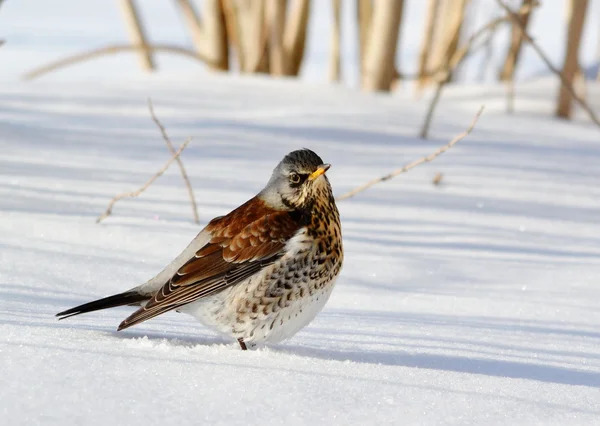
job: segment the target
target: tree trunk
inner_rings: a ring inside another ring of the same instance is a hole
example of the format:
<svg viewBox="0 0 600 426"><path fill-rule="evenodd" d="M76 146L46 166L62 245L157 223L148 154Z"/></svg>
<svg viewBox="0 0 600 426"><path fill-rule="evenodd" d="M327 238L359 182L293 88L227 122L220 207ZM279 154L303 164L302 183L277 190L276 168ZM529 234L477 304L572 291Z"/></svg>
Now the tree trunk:
<svg viewBox="0 0 600 426"><path fill-rule="evenodd" d="M588 0L568 0L568 31L565 57L562 72L568 84L573 84L573 80L578 68L578 54L582 31L584 25L586 12L588 4ZM561 85L557 105L556 116L564 118L570 118L572 114L572 97L568 90Z"/></svg>
<svg viewBox="0 0 600 426"><path fill-rule="evenodd" d="M389 91L394 78L395 60L403 9L403 0L378 0L374 5L373 16L369 32L368 41L365 56L365 63L364 74L362 80L362 87L367 90L372 91Z"/></svg>
<svg viewBox="0 0 600 426"><path fill-rule="evenodd" d="M523 41L523 36L521 28L513 22L512 26L510 47L498 78L502 81L506 81L513 80L516 66L518 62ZM531 10L528 14L520 15L520 19L526 30L530 20ZM521 3L523 7L528 5L532 6L535 0L522 0Z"/></svg>
<svg viewBox="0 0 600 426"><path fill-rule="evenodd" d="M145 47L148 46L146 33L142 22L139 16L139 13L133 0L120 0L119 2L121 11L123 15L132 45ZM146 71L152 71L156 68L152 54L149 50L140 50L138 54L141 68Z"/></svg>

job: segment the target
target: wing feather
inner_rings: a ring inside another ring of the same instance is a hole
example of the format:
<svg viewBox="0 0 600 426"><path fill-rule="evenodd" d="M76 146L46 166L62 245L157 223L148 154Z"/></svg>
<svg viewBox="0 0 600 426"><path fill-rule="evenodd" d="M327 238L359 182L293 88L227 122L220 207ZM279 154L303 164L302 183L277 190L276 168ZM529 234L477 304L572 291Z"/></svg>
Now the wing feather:
<svg viewBox="0 0 600 426"><path fill-rule="evenodd" d="M307 215L299 212L277 211L265 207L263 202L254 198L226 216L215 219L205 228L213 235L209 242L195 253L151 299L146 305L135 312L121 323L119 330L129 327L163 313L220 291L227 287L240 283L258 272L264 267L273 263L283 255L287 241L307 223Z"/></svg>

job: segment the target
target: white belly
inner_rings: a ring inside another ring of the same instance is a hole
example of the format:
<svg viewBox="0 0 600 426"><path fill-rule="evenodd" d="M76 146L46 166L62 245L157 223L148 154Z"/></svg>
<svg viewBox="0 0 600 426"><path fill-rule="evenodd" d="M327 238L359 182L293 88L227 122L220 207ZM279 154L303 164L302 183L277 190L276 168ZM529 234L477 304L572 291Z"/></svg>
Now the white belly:
<svg viewBox="0 0 600 426"><path fill-rule="evenodd" d="M330 296L334 286L332 282L312 294L296 300L288 306L277 311L264 315L253 316L249 314L241 314L235 309L236 304L231 303L232 297L236 297L235 293L239 293L244 284L227 289L217 294L193 302L179 309L179 311L192 315L206 326L220 333L237 339L242 338L248 347L266 343L277 343L289 338L310 323L323 308Z"/></svg>

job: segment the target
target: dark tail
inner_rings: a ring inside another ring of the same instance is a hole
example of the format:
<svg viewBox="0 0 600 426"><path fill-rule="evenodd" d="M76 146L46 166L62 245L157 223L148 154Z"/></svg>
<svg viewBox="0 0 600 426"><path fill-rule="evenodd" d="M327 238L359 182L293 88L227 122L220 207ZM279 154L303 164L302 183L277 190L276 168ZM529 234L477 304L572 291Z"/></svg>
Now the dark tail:
<svg viewBox="0 0 600 426"><path fill-rule="evenodd" d="M138 304L149 299L149 295L142 295L135 291L126 292L110 296L87 303L75 307L56 314L56 315L61 320L73 316L85 313L121 306Z"/></svg>

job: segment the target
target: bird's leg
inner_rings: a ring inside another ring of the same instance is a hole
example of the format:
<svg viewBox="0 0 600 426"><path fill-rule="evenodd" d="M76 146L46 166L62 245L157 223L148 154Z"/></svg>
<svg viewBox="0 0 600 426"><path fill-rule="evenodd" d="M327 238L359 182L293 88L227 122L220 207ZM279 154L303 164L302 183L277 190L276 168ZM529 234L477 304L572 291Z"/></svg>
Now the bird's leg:
<svg viewBox="0 0 600 426"><path fill-rule="evenodd" d="M242 338L238 338L238 343L239 343L242 350L247 350L247 347Z"/></svg>

